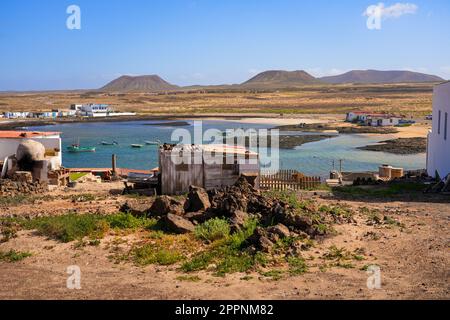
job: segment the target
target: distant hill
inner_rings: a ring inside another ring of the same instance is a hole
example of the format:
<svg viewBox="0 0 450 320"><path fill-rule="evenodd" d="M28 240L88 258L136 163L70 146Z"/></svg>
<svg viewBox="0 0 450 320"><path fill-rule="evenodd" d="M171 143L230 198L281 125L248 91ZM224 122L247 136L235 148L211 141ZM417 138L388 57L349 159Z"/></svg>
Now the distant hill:
<svg viewBox="0 0 450 320"><path fill-rule="evenodd" d="M249 80L241 84L241 86L257 86L274 87L272 86L281 87L285 87L319 83L320 81L311 75L304 71L292 71L273 70L260 73Z"/></svg>
<svg viewBox="0 0 450 320"><path fill-rule="evenodd" d="M400 83L423 82L438 82L445 80L437 76L420 73L416 72L406 71L388 71L366 70L355 70L340 75L323 77L318 79L324 82L335 84L348 83Z"/></svg>
<svg viewBox="0 0 450 320"><path fill-rule="evenodd" d="M143 76L122 76L112 81L103 87L99 89L100 91L115 92L127 93L128 92L154 92L169 91L178 89L179 87L175 85L170 84L161 78L157 75L145 75Z"/></svg>

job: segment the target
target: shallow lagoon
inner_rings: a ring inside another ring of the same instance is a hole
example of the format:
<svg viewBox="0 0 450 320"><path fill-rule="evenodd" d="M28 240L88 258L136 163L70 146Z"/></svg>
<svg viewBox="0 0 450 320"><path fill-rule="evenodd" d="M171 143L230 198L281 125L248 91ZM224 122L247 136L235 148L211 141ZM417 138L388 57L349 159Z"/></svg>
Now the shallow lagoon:
<svg viewBox="0 0 450 320"><path fill-rule="evenodd" d="M155 123L161 123L164 121L134 121L126 122L82 123L60 124L33 128L33 130L50 131L62 131L63 151L63 165L70 168L91 167L111 167L111 154L118 154L118 167L138 169L150 169L158 166L157 145L145 145L145 140L155 141L170 142L173 131L177 129L186 129L193 133L194 129L194 121L187 121L192 125L183 127L159 126L150 126L144 124ZM343 171L375 171L381 163L410 169L426 168L426 154L410 155L396 155L380 152L363 151L355 148L389 139L389 136L378 135L374 136L364 135L341 135L341 136L302 145L292 150L280 150L280 167L287 169L296 169L310 175L326 177L332 168L333 159L338 168L339 159L343 159ZM265 124L247 124L239 122L211 120L202 120L202 130L213 129L221 130L242 128L246 129L250 128L259 129L270 128ZM95 146L98 150L94 153L67 153L67 147L79 141L82 146ZM117 141L119 145L109 146L101 146L101 141ZM130 144L144 144L143 148L137 149L131 148Z"/></svg>

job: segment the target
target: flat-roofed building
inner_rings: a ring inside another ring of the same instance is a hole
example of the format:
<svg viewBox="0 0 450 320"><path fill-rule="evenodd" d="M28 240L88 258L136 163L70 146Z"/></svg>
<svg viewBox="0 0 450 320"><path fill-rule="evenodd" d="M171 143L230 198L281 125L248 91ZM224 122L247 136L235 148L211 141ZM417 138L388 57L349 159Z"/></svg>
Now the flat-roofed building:
<svg viewBox="0 0 450 320"><path fill-rule="evenodd" d="M433 100L432 129L428 135L427 160L427 171L429 175L435 177L437 173L442 178L446 177L450 172L450 81L437 85L434 89Z"/></svg>

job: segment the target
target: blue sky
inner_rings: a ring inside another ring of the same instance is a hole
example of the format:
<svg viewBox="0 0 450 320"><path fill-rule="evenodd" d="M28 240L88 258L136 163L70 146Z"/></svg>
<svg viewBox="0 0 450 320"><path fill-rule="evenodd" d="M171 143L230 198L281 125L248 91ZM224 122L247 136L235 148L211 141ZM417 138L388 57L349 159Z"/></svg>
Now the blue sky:
<svg viewBox="0 0 450 320"><path fill-rule="evenodd" d="M331 1L327 0L303 1L295 0L44 0L1 0L0 5L0 90L31 90L96 88L123 74L158 74L168 81L179 85L241 83L256 73L267 69L305 70L316 76L328 75L355 69L407 69L435 74L450 79L450 0L383 1L386 9L398 2L415 6L414 12L394 14L383 19L381 30L369 30L366 25L367 18L363 14L367 7L380 1L350 0ZM81 8L81 30L70 30L66 28L67 7L74 4Z"/></svg>

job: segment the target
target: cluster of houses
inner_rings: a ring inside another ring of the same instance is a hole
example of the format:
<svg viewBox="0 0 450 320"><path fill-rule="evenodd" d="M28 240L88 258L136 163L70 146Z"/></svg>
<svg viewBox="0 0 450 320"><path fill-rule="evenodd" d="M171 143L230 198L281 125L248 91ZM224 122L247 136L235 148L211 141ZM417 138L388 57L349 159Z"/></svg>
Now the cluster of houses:
<svg viewBox="0 0 450 320"><path fill-rule="evenodd" d="M362 111L355 111L347 113L346 120L348 122L356 123L368 126L378 127L381 126L396 126L402 123L402 119L401 118L393 115L387 114L374 113Z"/></svg>
<svg viewBox="0 0 450 320"><path fill-rule="evenodd" d="M54 109L50 111L42 112L5 112L2 114L0 114L0 118L12 119L29 118L52 118L50 119L69 117L98 117L121 116L133 116L137 114L133 112L115 112L109 105L105 104L73 104L67 109Z"/></svg>

